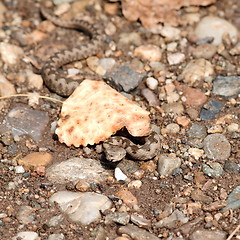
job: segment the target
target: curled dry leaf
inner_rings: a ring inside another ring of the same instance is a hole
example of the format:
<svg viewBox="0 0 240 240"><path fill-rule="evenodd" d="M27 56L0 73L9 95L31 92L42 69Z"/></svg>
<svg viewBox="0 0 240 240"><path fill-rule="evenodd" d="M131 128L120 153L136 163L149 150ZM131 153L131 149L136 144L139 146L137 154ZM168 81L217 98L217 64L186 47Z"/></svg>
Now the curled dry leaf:
<svg viewBox="0 0 240 240"><path fill-rule="evenodd" d="M61 116L58 122L58 128L55 130L60 142L64 143L68 146L73 145L77 147L95 144L105 140L125 126L132 136L145 136L150 134L150 122L149 113L113 89L108 85L102 81L90 80L86 79L80 84L73 93L63 104L61 112Z"/></svg>
<svg viewBox="0 0 240 240"><path fill-rule="evenodd" d="M166 0L122 0L123 13L126 18L131 21L137 21L139 18L145 27L149 29L161 22L175 26L180 23L180 19L176 11L182 7L193 6L206 6L216 1L217 0L176 0L172 1Z"/></svg>

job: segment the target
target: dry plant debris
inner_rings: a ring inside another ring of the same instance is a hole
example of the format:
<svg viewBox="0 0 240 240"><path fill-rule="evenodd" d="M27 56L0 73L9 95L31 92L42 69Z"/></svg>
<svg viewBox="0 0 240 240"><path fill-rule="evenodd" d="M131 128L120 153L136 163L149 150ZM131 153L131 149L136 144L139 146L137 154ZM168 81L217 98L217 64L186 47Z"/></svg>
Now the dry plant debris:
<svg viewBox="0 0 240 240"><path fill-rule="evenodd" d="M210 4L215 2L217 0L177 0L173 1L165 0L122 0L123 13L126 18L131 21L137 21L139 18L143 25L143 26L149 29L157 25L159 22L175 26L180 23L180 19L176 11L183 7L194 6L206 6Z"/></svg>
<svg viewBox="0 0 240 240"><path fill-rule="evenodd" d="M76 147L96 144L105 140L125 126L132 136L147 136L150 132L150 122L149 113L124 96L113 89L108 85L102 81L100 81L85 79L67 100L63 104L60 118L58 122L58 128L55 130L60 142L64 143L68 146L73 145Z"/></svg>

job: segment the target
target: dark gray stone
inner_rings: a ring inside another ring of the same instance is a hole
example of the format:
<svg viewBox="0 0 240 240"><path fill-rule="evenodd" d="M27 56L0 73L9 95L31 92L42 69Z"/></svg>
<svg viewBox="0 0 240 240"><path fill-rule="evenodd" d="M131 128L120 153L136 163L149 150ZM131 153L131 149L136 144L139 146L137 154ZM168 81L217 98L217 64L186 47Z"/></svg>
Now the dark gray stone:
<svg viewBox="0 0 240 240"><path fill-rule="evenodd" d="M216 100L210 100L206 103L205 103L201 110L200 114L200 118L202 121L206 121L213 120L215 119L215 115L217 114L223 109L224 105L220 102Z"/></svg>
<svg viewBox="0 0 240 240"><path fill-rule="evenodd" d="M108 72L105 74L104 79L109 80L109 84L115 86L120 89L122 89L126 92L128 92L136 88L140 83L146 75L146 73L139 73L137 72L133 69L126 65L122 65L114 71Z"/></svg>

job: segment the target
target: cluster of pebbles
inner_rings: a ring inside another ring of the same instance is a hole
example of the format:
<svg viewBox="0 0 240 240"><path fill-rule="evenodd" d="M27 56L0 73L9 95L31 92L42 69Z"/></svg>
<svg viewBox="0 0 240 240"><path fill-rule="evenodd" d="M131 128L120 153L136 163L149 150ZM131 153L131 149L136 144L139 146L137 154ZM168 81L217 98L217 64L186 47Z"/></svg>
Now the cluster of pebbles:
<svg viewBox="0 0 240 240"><path fill-rule="evenodd" d="M0 101L0 204L0 235L2 239L46 240L91 239L138 240L159 239L172 240L239 239L240 205L240 67L240 44L239 40L240 24L240 17L236 15L238 1L222 1L206 8L192 7L186 8L188 22L186 26L162 26L153 33L145 29L138 23L130 23L120 15L120 4L116 2L109 3L103 2L103 9L97 0L89 9L94 10L105 26L105 32L107 36L106 49L85 60L70 64L67 70L69 75L76 76L85 73L99 76L115 87L124 95L149 111L154 128L160 134L162 147L158 156L143 162L127 158L115 164L104 161L101 144L79 148L68 147L58 142L54 133L61 104L48 99L40 99L40 95L61 99L56 94L52 93L46 88L40 75L34 71L32 65L36 68L54 52L75 44L79 35L86 41L79 32L70 39L68 32L39 17L38 1L23 0L18 2L6 0L0 3L0 96L6 98ZM66 13L66 17L72 18L85 7L88 1L61 1L56 8L56 14ZM15 94L28 94L28 98L22 97L8 97Z"/></svg>

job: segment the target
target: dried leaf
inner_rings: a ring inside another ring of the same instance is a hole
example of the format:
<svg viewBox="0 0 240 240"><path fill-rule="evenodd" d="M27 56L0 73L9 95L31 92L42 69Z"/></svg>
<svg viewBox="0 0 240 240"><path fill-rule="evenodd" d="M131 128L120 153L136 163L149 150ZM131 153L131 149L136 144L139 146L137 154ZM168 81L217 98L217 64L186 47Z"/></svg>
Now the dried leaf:
<svg viewBox="0 0 240 240"><path fill-rule="evenodd" d="M108 85L102 81L90 80L84 80L68 99L63 103L60 120L58 122L58 128L55 130L60 142L64 142L68 146L73 145L77 147L81 145L85 146L89 144L92 145L105 140L125 126L132 136L147 136L150 132L150 122L149 113L113 89Z"/></svg>

